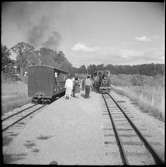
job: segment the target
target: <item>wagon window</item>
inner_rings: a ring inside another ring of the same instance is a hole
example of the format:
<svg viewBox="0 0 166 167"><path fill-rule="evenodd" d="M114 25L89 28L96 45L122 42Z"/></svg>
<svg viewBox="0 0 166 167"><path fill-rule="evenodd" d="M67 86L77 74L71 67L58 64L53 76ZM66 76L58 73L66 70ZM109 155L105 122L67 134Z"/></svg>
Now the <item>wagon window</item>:
<svg viewBox="0 0 166 167"><path fill-rule="evenodd" d="M58 73L58 77L57 78L59 82L63 81L64 80L63 75L62 73Z"/></svg>
<svg viewBox="0 0 166 167"><path fill-rule="evenodd" d="M58 75L56 71L55 73L55 77L56 79Z"/></svg>

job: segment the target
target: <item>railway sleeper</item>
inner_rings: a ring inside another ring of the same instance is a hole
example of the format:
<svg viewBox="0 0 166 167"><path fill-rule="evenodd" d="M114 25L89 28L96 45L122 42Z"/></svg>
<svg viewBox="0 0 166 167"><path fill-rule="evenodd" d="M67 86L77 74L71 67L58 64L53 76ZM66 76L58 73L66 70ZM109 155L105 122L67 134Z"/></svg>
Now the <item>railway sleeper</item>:
<svg viewBox="0 0 166 167"><path fill-rule="evenodd" d="M126 142L122 141L122 144L125 145L130 145L134 146L132 145L136 146L137 145L141 146L145 145L141 142L137 142L125 141Z"/></svg>

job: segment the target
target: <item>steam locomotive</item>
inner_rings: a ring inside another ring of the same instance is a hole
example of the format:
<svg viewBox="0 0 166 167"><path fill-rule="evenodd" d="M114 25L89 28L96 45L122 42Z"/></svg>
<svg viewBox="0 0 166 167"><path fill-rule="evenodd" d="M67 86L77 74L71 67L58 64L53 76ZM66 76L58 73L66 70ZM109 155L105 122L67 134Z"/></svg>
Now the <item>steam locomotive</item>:
<svg viewBox="0 0 166 167"><path fill-rule="evenodd" d="M68 73L60 69L48 66L43 65L41 66L37 65L34 66L30 66L28 70L28 96L31 97L32 97L32 102L42 104L52 103L51 102L56 99L55 98L64 94L65 90L65 81L67 77Z"/></svg>
<svg viewBox="0 0 166 167"><path fill-rule="evenodd" d="M111 89L111 85L110 72L109 70L98 70L98 72L97 70L93 76L94 81L94 85L93 85L96 91L100 93L109 93Z"/></svg>

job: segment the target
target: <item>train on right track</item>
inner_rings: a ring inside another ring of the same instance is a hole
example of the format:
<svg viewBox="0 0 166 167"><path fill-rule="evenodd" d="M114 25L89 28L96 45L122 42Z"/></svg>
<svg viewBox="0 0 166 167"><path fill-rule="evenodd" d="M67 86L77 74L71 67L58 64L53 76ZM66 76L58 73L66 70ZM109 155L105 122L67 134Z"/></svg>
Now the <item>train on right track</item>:
<svg viewBox="0 0 166 167"><path fill-rule="evenodd" d="M110 93L111 89L111 85L110 72L109 70L100 70L96 71L93 75L93 79L94 83L93 81L93 86L96 91L100 93Z"/></svg>

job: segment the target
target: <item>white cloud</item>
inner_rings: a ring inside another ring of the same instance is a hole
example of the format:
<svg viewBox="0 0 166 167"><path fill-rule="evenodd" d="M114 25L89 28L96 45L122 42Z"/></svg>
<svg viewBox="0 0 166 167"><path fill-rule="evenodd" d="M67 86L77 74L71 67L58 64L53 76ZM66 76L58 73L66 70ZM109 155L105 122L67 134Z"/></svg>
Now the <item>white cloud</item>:
<svg viewBox="0 0 166 167"><path fill-rule="evenodd" d="M138 41L145 42L150 42L151 40L151 39L145 36L140 36L142 37L136 37L137 42Z"/></svg>
<svg viewBox="0 0 166 167"><path fill-rule="evenodd" d="M94 52L98 50L100 48L96 47L89 47L82 43L78 43L76 44L71 48L73 51L77 51L90 52Z"/></svg>
<svg viewBox="0 0 166 167"><path fill-rule="evenodd" d="M143 52L129 49L120 49L120 53L121 57L126 58L132 57L136 57L142 55L143 53Z"/></svg>
<svg viewBox="0 0 166 167"><path fill-rule="evenodd" d="M98 51L89 53L86 52L80 53L84 56L77 56L76 57L77 53L72 53L75 54L74 59L75 63L80 65L85 64L85 65L92 64L132 64L136 64L153 63L151 62L158 63L164 63L165 54L164 49L165 48L150 48L142 50L139 50L131 48L122 48L115 46L110 47L106 46L102 46L104 47L100 47L100 48Z"/></svg>
<svg viewBox="0 0 166 167"><path fill-rule="evenodd" d="M76 45L74 45L72 49L76 51L85 51L79 54L83 56L77 56L76 57L77 53L72 53L75 54L75 57L77 64L122 64L136 64L156 62L157 63L163 63L164 61L164 55L165 51L163 47L159 48L148 48L141 50L135 48L131 48L116 46L100 46L91 48L86 46L79 43Z"/></svg>
<svg viewBox="0 0 166 167"><path fill-rule="evenodd" d="M131 49L124 48L114 47L104 47L100 49L97 53L98 53L102 55L106 55L104 54L109 55L114 55L118 56L122 58L126 58L124 59L132 57L137 57L144 54L143 53L142 51L139 51Z"/></svg>

